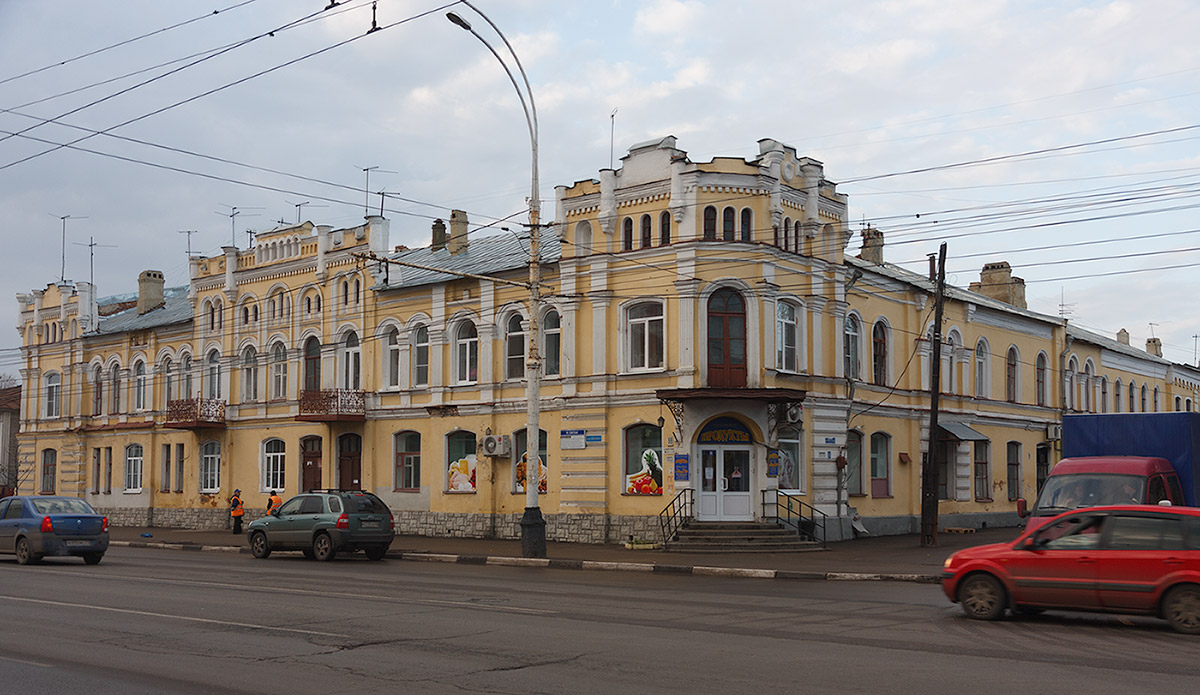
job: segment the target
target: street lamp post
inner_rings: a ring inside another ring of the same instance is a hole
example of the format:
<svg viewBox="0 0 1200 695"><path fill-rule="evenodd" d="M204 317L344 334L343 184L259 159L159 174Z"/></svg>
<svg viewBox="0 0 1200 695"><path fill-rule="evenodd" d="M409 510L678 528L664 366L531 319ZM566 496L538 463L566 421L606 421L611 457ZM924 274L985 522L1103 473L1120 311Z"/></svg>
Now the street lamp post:
<svg viewBox="0 0 1200 695"><path fill-rule="evenodd" d="M540 274L540 210L538 168L538 133L536 107L527 76L513 48L499 28L481 11L469 2L464 3L487 22L505 44L521 76L524 87L524 93L508 65L491 44L473 29L469 22L451 11L446 16L451 22L474 35L500 62L516 91L527 121L531 147L531 190L528 202L529 206L530 251L529 260L529 339L526 365L527 387L527 416L525 481L526 505L521 522L521 545L523 557L543 558L547 556L545 521L539 506L539 487L542 463L540 459L540 378L541 362L539 346Z"/></svg>

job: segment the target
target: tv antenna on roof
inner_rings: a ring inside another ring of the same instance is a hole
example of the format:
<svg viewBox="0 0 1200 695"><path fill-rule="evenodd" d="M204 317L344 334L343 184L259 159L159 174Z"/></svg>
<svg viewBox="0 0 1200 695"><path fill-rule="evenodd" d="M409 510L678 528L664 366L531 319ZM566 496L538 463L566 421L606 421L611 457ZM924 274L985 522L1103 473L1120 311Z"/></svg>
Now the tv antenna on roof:
<svg viewBox="0 0 1200 695"><path fill-rule="evenodd" d="M228 207L232 210L228 213L218 212L214 213L229 217L231 224L231 246L236 247L236 237L235 218L240 215L246 210L260 210L265 208L258 206L231 206L224 204L218 204L224 207ZM258 216L257 212L246 216Z"/></svg>
<svg viewBox="0 0 1200 695"><path fill-rule="evenodd" d="M369 180L371 171L377 171L380 173L389 173L396 174L396 171L384 170L381 169L377 166L373 166L369 167L356 167L365 173L364 197L364 217L369 216L369 195Z"/></svg>
<svg viewBox="0 0 1200 695"><path fill-rule="evenodd" d="M1156 322L1148 322L1149 331L1150 333L1151 338L1157 337L1154 335L1154 327L1160 324Z"/></svg>
<svg viewBox="0 0 1200 695"><path fill-rule="evenodd" d="M296 224L301 223L301 211L304 206L308 206L324 208L329 206L324 205L312 204L310 201L306 201L298 203L290 203L290 201L285 201L291 204L296 208Z"/></svg>
<svg viewBox="0 0 1200 695"><path fill-rule="evenodd" d="M183 234L187 234L187 254L190 261L192 255L190 247L190 238L192 234L198 233L198 230L178 230L177 233Z"/></svg>
<svg viewBox="0 0 1200 695"><path fill-rule="evenodd" d="M76 245L89 247L89 284L94 287L94 250L96 247L107 248L117 248L117 245L98 244L94 241L94 237L89 236L89 244L84 244L80 242L72 242Z"/></svg>
<svg viewBox="0 0 1200 695"><path fill-rule="evenodd" d="M60 281L65 281L65 257L66 235L66 219L87 219L87 216L57 215L49 213L52 217L56 217L62 221L62 251L61 270Z"/></svg>

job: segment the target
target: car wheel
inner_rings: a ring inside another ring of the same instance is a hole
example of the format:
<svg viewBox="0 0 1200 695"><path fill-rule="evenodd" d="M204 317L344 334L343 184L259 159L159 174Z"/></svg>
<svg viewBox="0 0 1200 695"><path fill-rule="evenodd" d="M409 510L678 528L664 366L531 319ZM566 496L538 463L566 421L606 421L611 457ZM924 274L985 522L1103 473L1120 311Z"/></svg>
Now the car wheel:
<svg viewBox="0 0 1200 695"><path fill-rule="evenodd" d="M270 556L271 552L271 548L265 533L256 530L250 537L249 542L251 553L255 558L264 559Z"/></svg>
<svg viewBox="0 0 1200 695"><path fill-rule="evenodd" d="M36 563L42 558L33 552L30 546L28 539L23 537L17 540L15 551L18 563L23 565Z"/></svg>
<svg viewBox="0 0 1200 695"><path fill-rule="evenodd" d="M320 533L314 538L312 550L315 559L322 561L330 561L335 557L336 553L332 540L328 534L324 533Z"/></svg>
<svg viewBox="0 0 1200 695"><path fill-rule="evenodd" d="M1176 631L1187 634L1200 634L1200 586L1188 584L1175 587L1169 591L1163 601L1163 616Z"/></svg>
<svg viewBox="0 0 1200 695"><path fill-rule="evenodd" d="M365 553L368 559L375 561L382 560L386 554L389 547L385 545L373 546L365 548Z"/></svg>
<svg viewBox="0 0 1200 695"><path fill-rule="evenodd" d="M91 565L95 565L100 563L104 553L89 553L82 556L86 564Z"/></svg>
<svg viewBox="0 0 1200 695"><path fill-rule="evenodd" d="M982 620L994 620L1002 616L1006 609L1005 590L999 581L994 576L987 574L973 574L963 581L958 593L959 600L965 615L971 619Z"/></svg>

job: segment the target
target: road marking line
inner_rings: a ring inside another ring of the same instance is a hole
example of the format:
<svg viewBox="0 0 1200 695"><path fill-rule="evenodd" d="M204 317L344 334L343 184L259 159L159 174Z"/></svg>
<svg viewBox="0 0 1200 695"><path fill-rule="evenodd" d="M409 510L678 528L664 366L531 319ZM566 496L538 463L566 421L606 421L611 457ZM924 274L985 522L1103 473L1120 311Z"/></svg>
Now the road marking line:
<svg viewBox="0 0 1200 695"><path fill-rule="evenodd" d="M52 668L53 666L49 664L27 660L10 657L0 656L0 661L6 661L28 665L46 668Z"/></svg>
<svg viewBox="0 0 1200 695"><path fill-rule="evenodd" d="M110 612L122 613L218 625L244 627L254 629L288 632L329 637L349 638L346 634L324 632L227 621L158 613L153 612L64 602L7 596L0 596L0 599L14 601L32 603L55 606L81 608Z"/></svg>

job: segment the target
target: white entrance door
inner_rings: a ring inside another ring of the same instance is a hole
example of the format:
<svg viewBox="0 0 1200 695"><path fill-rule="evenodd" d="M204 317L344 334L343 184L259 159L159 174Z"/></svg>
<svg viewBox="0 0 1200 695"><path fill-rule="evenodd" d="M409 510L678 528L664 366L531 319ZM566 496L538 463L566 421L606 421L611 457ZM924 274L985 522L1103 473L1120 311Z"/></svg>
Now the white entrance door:
<svg viewBox="0 0 1200 695"><path fill-rule="evenodd" d="M703 447L700 452L701 482L697 511L697 519L711 521L748 521L753 520L750 462L750 451L747 447Z"/></svg>

